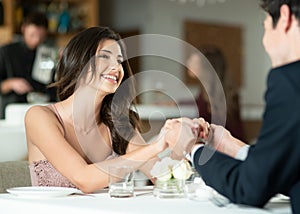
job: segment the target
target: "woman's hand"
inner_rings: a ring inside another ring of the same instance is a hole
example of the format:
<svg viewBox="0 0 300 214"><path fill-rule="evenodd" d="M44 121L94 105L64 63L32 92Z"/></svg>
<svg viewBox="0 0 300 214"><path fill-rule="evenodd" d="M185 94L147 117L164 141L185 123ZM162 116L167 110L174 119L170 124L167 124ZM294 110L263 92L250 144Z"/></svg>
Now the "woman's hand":
<svg viewBox="0 0 300 214"><path fill-rule="evenodd" d="M167 119L163 127L161 128L160 132L157 137L155 141L156 145L159 149L161 151L166 150L164 149L168 148L168 144L166 139L166 135L169 130L173 129L175 121L174 119ZM170 139L168 140L173 140L171 139Z"/></svg>
<svg viewBox="0 0 300 214"><path fill-rule="evenodd" d="M192 148L197 141L199 137L204 137L208 136L208 124L201 118L193 120L188 118L178 118L176 119L168 120L164 126L165 134L164 138L169 147L172 151L173 158L179 159L183 157L190 152Z"/></svg>
<svg viewBox="0 0 300 214"><path fill-rule="evenodd" d="M202 143L204 143L208 141L210 132L210 124L207 122L202 118L196 118L192 120L197 123L198 125L199 123L198 135L197 142Z"/></svg>

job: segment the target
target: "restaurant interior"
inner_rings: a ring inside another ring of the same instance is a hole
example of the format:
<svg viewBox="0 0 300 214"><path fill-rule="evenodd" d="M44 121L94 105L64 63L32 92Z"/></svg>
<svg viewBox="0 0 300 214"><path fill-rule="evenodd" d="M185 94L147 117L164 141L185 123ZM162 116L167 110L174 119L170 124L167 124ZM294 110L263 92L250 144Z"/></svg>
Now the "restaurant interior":
<svg viewBox="0 0 300 214"><path fill-rule="evenodd" d="M55 32L52 28L49 39L56 49L63 48L69 39L81 28L96 25L108 26L120 33L123 38L134 38L134 36L152 34L168 36L185 41L194 46L201 45L209 42L220 47L226 54L226 60L228 60L233 80L238 88L240 107L240 112L245 132L245 138L249 144L254 143L260 127L264 104L263 100L266 75L271 63L263 50L261 42L263 30L262 26L257 26L256 22L262 22L264 14L260 11L256 1L243 2L238 0L197 2L189 1L143 1L134 0L120 1L116 0L106 1L89 0L84 2L76 1L70 1L68 5L70 12L83 13L81 24L77 29L72 29L64 33ZM144 135L147 141L158 132L166 118L183 116L194 117L198 114L194 107L182 106L183 113L180 115L177 107L165 105L171 98L175 102L188 96L183 90L177 90L175 95L170 98L169 92L173 90L176 84L169 84L164 82L157 77L151 76L151 72L144 72L153 70L165 72L179 79L187 88L189 92L194 95L198 92L197 82L191 81L186 73L186 68L177 62L159 57L145 56L137 56L130 59L132 69L134 73L142 73L137 82L138 90L143 92L138 97L137 108L141 116L146 122ZM6 118L1 120L1 142L16 140L23 149L25 142L23 124L23 117L29 106L38 102L40 97L37 96L36 100L25 104L11 103L6 110ZM4 15L3 24L0 28L1 37L0 44L4 45L18 37L20 33L17 29L20 24L20 17L14 15L20 13L20 7L23 6L23 14L28 7L32 8L33 1L4 1ZM52 5L47 1L39 3L35 7L44 9L59 8L60 4L67 1L53 1ZM137 39L136 45L139 49L146 45ZM224 34L225 30L228 34L225 39L217 33ZM237 8L248 8L245 12ZM8 134L6 130L10 130L12 134ZM185 53L179 53L182 58ZM16 136L22 136L20 140ZM2 160L7 160L3 156ZM14 135L15 131L19 134Z"/></svg>
<svg viewBox="0 0 300 214"><path fill-rule="evenodd" d="M188 98L194 99L199 92L198 82L191 79L187 74L187 69L184 61L187 56L182 44L194 47L206 45L212 45L220 49L224 54L232 81L238 91L240 112L246 143L254 144L260 129L264 106L264 96L266 84L266 77L271 65L270 61L264 50L261 40L263 33L263 26L256 23L263 23L264 13L259 9L259 0L112 0L0 0L2 10L0 20L0 45L5 45L20 38L20 25L25 14L34 9L45 12L48 16L49 22L49 29L48 44L56 53L52 59L56 63L58 54L72 37L81 30L93 26L108 26L120 34L123 39L134 47L133 53L129 58L131 67L136 78L137 98L136 110L139 114L144 126L142 135L146 141L150 141L158 134L166 119L182 117L194 118L199 116L195 105L179 104L181 100ZM13 161L27 161L27 148L25 132L24 119L27 110L34 105L45 105L49 104L48 100L38 94L30 93L27 97L27 103L10 103L5 109L5 117L0 120L0 162ZM91 196L85 196L72 208L72 201L58 202L51 201L40 206L52 207L49 211L65 211L93 213L100 207ZM254 209L245 207L232 206L232 210L219 209L224 205L203 208L210 212L241 213L245 212L262 213L276 212L289 213L289 207L278 208L279 201L276 206L272 206L265 210ZM171 212L178 213L173 201L168 201L163 205L149 199L140 197L140 205L161 213L156 206L167 209ZM132 201L110 201L102 196L98 196L109 206L113 207L117 203L121 203L113 210L103 208L106 213L123 213L122 206L137 205ZM68 13L71 18L68 28L64 28L58 20L61 13ZM178 202L181 211L197 209L197 202L187 209L183 203ZM0 204L4 203L12 209L17 201L1 202L0 198ZM142 185L149 183L143 175L136 175L145 180ZM25 210L30 208L30 204L23 204ZM130 213L137 212L133 209L128 208ZM161 53L155 46L164 49ZM147 38L152 38L154 42L148 42ZM14 207L15 212L22 208ZM90 208L85 204L89 204L95 208Z"/></svg>

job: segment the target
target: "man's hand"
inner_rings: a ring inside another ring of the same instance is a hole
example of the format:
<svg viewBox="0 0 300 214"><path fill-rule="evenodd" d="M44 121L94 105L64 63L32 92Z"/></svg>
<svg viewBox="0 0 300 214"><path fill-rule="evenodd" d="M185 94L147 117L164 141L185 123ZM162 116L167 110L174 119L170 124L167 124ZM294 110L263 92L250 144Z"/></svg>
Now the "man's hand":
<svg viewBox="0 0 300 214"><path fill-rule="evenodd" d="M211 127L212 134L213 136L211 140L210 145L220 152L224 153L232 157L235 157L237 153L245 144L246 143L244 143L238 139L232 136L230 132L222 126L218 125L211 124L210 129Z"/></svg>
<svg viewBox="0 0 300 214"><path fill-rule="evenodd" d="M1 90L2 94L6 94L12 91L13 91L18 94L21 95L25 94L31 91L32 91L32 87L29 83L28 81L23 78L10 78L8 79L3 81L1 85Z"/></svg>

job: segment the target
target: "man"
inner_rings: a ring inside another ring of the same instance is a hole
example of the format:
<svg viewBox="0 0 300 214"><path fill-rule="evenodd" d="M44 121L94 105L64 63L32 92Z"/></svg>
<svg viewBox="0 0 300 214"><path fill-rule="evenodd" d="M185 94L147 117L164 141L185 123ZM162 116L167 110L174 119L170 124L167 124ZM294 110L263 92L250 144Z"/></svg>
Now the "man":
<svg viewBox="0 0 300 214"><path fill-rule="evenodd" d="M300 213L300 115L299 111L300 107L300 13L300 0L262 0L262 7L267 13L264 23L265 32L263 39L263 43L272 63L272 68L268 75L267 90L265 97L266 105L263 120L262 128L255 145L249 147L239 140L233 137L224 127L211 124L212 138L208 137L208 146L195 146L192 150L192 159L196 169L207 184L234 203L263 207L274 195L281 193L290 196L293 213ZM194 141L183 140L174 147L173 152L179 155L191 150ZM169 134L175 135L179 132L174 128ZM177 144L175 140L167 143ZM247 154L242 157L242 153Z"/></svg>
<svg viewBox="0 0 300 214"><path fill-rule="evenodd" d="M37 48L44 42L47 36L48 21L46 15L39 13L32 13L26 17L23 21L21 29L24 40L10 44L9 44L0 48L0 119L4 118L4 112L7 104L12 103L27 102L26 95L31 91L46 93L54 100L55 94L54 89L47 89L45 84L34 79L32 73L34 62L35 61Z"/></svg>
<svg viewBox="0 0 300 214"><path fill-rule="evenodd" d="M300 25L300 1L296 0L262 0L262 7L267 13L264 23L264 27L265 31L263 39L263 43L266 51L270 57L272 64L272 68L268 76L267 89L265 96L266 105L263 120L262 128L258 137L255 145L249 147L248 155L244 161L238 160L234 158L239 153L241 148L246 148L244 143L233 137L227 130L220 126L212 125L211 129L214 135L211 143L218 151L213 154L211 158L207 158L206 163L202 162L204 153L208 147L202 147L197 149L193 157L193 161L197 170L205 181L207 185L211 186L219 192L235 203L263 207L275 194L280 193L288 195L291 199L292 209L294 213L300 213L300 115L299 111L300 107Z"/></svg>

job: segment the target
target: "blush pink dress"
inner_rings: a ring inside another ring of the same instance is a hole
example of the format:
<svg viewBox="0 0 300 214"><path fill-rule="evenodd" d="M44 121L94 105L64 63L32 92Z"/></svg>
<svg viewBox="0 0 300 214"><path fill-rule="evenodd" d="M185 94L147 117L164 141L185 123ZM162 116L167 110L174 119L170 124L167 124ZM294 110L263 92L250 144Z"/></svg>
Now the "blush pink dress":
<svg viewBox="0 0 300 214"><path fill-rule="evenodd" d="M31 178L32 186L51 186L66 187L70 187L75 188L77 187L73 184L66 178L59 173L51 164L48 160L39 160L41 161L34 162L31 164L29 166Z"/></svg>
<svg viewBox="0 0 300 214"><path fill-rule="evenodd" d="M46 160L41 160L33 162L29 166L30 173L32 186L48 186L67 187L76 188L76 186L70 182L70 181L54 168L49 161L45 159ZM65 133L66 133L63 121L54 104L51 106L60 122L61 123ZM112 151L111 155L110 155L104 159L107 160L118 156L116 153ZM110 142L112 142L111 139L111 135L110 138Z"/></svg>

